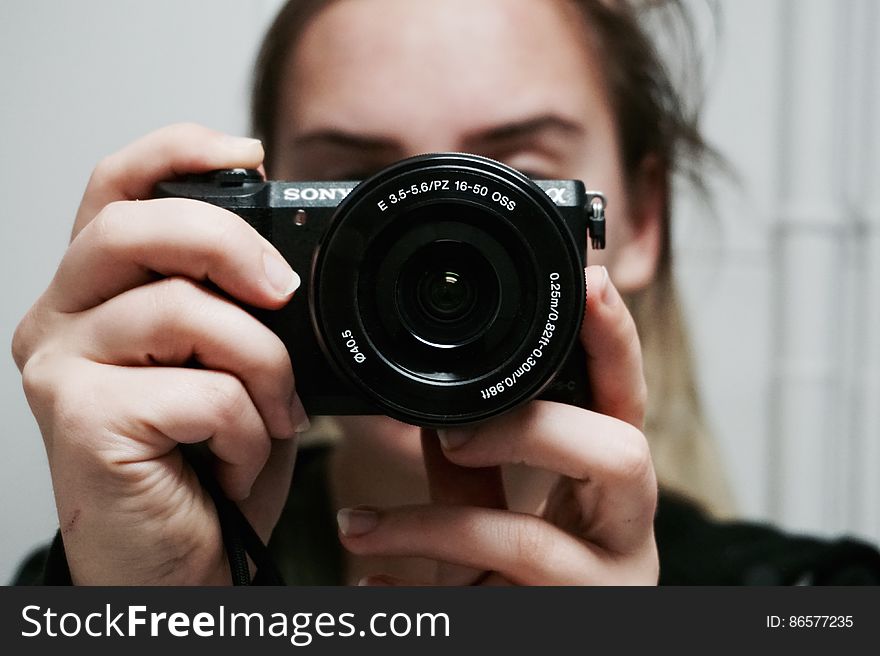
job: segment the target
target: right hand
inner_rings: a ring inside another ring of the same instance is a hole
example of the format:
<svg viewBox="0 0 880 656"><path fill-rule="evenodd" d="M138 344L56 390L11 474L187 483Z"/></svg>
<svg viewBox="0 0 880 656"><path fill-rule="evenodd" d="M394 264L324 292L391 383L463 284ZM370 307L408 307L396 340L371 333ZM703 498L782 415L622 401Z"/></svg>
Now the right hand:
<svg viewBox="0 0 880 656"><path fill-rule="evenodd" d="M265 541L279 518L287 495L295 454L295 435L309 424L296 392L290 359L281 340L245 310L203 285L206 280L236 299L257 308L278 309L290 299L299 279L275 248L237 215L206 203L179 199L146 200L157 183L178 175L232 167L259 168L264 154L259 141L233 138L193 125L176 125L154 132L101 162L91 177L76 218L71 243L52 282L19 324L13 340L13 355L22 375L26 396L42 432L52 476L61 530L74 584L224 584L230 580L215 507L176 447L181 443L205 442L216 459L215 475L225 493L237 502Z"/></svg>

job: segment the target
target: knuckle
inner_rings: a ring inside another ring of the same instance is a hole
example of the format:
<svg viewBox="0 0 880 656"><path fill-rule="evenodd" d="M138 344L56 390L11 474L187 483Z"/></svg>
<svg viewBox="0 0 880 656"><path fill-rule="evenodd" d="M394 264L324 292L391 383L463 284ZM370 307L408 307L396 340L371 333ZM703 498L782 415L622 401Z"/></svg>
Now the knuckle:
<svg viewBox="0 0 880 656"><path fill-rule="evenodd" d="M131 205L131 201L112 201L103 207L91 222L89 232L101 250L116 251L126 243L126 237L131 230L125 229L132 224L127 220Z"/></svg>
<svg viewBox="0 0 880 656"><path fill-rule="evenodd" d="M30 356L21 368L22 384L26 397L33 406L45 400L52 387L51 367L46 365L47 359L42 352L38 351Z"/></svg>
<svg viewBox="0 0 880 656"><path fill-rule="evenodd" d="M150 284L147 291L147 309L153 318L153 336L158 343L167 344L179 339L182 333L187 333L188 318L202 316L208 312L209 293L196 282L184 276L171 276Z"/></svg>
<svg viewBox="0 0 880 656"><path fill-rule="evenodd" d="M179 226L187 231L196 250L194 254L199 259L198 268L202 269L201 274L206 276L209 269L239 253L251 243L247 230L241 229L248 225L238 216L232 212L200 200L170 198L150 202L161 203L168 213L173 213Z"/></svg>
<svg viewBox="0 0 880 656"><path fill-rule="evenodd" d="M165 320L176 318L183 309L189 312L196 313L202 309L199 304L204 302L204 293L196 282L183 276L171 276L162 279L150 286L152 294L152 310Z"/></svg>
<svg viewBox="0 0 880 656"><path fill-rule="evenodd" d="M43 350L38 350L28 361L22 373L22 378L25 394L37 420L47 447L59 440L88 449L101 431L101 424L107 408L99 399L106 397L97 388L99 382L90 373L79 368L73 371L71 362L66 362Z"/></svg>
<svg viewBox="0 0 880 656"><path fill-rule="evenodd" d="M653 475L653 464L648 443L642 432L635 428L625 424L629 428L625 429L616 444L617 450L613 474L618 480L629 481L641 481Z"/></svg>
<svg viewBox="0 0 880 656"><path fill-rule="evenodd" d="M550 557L553 545L542 523L531 517L523 517L518 521L508 524L504 538L509 545L511 554L517 563L530 563L544 560Z"/></svg>
<svg viewBox="0 0 880 656"><path fill-rule="evenodd" d="M13 350L21 372L23 392L34 410L44 409L53 403L59 392L67 389L80 390L80 384L65 384L69 381L78 381L78 375L67 376L65 370L71 360L65 357L64 349L59 344L57 339L43 335L34 335L29 333L40 331L36 328L29 327L25 324L39 325L40 321L36 317L25 320L16 333Z"/></svg>
<svg viewBox="0 0 880 656"><path fill-rule="evenodd" d="M120 169L119 158L118 153L103 156L96 164L91 174L88 185L89 188L97 187L101 187L117 177Z"/></svg>
<svg viewBox="0 0 880 656"><path fill-rule="evenodd" d="M289 353L280 338L255 320L251 322L249 318L249 323L255 331L251 341L258 347L252 367L254 376L263 376L275 382L279 395L285 398L293 394L295 387L292 366Z"/></svg>
<svg viewBox="0 0 880 656"><path fill-rule="evenodd" d="M287 377L292 377L293 373L292 368L292 363L288 349L282 341L280 337L260 323L260 329L265 330L267 338L265 341L267 349L268 358L274 368L278 368Z"/></svg>
<svg viewBox="0 0 880 656"><path fill-rule="evenodd" d="M26 325L26 321L24 318L17 326L14 331L11 346L11 354L18 369L22 372L27 362L30 351L30 345L29 331Z"/></svg>
<svg viewBox="0 0 880 656"><path fill-rule="evenodd" d="M216 372L211 385L207 386L204 390L206 401L211 409L219 425L235 425L249 409L250 400L242 384L235 376L221 372Z"/></svg>
<svg viewBox="0 0 880 656"><path fill-rule="evenodd" d="M41 321L34 316L37 310L35 305L25 315L16 327L13 336L11 344L11 351L13 359L20 371L23 371L26 364L34 348L34 344L37 339L37 326L41 326Z"/></svg>
<svg viewBox="0 0 880 656"><path fill-rule="evenodd" d="M215 217L208 223L209 233L209 254L217 260L229 257L229 253L236 253L242 248L245 237L241 228L242 221L237 217L225 211L217 211Z"/></svg>
<svg viewBox="0 0 880 656"><path fill-rule="evenodd" d="M67 435L72 437L89 434L91 430L83 431L77 429L91 426L97 422L93 421L101 415L95 400L94 387L88 382L75 385L65 384L54 384L55 378L51 373L47 373L46 378L50 380L44 388L51 394L54 423L59 429L52 433Z"/></svg>
<svg viewBox="0 0 880 656"><path fill-rule="evenodd" d="M21 372L22 389L48 445L56 435L76 437L92 435L102 415L102 404L97 400L103 396L98 390L101 381L70 352L59 331L48 326L52 313L34 306L19 325L13 339L13 353Z"/></svg>

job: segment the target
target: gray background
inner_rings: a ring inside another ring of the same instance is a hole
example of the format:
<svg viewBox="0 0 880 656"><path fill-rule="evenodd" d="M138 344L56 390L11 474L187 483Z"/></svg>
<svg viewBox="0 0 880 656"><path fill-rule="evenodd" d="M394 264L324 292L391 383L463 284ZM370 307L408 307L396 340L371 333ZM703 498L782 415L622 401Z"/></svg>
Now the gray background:
<svg viewBox="0 0 880 656"><path fill-rule="evenodd" d="M849 532L880 542L880 491L874 473L880 463L880 404L878 327L880 202L871 181L878 179L878 69L879 3L869 0L741 0L721 2L721 39L708 58L706 133L739 170L740 184L718 181L716 218L696 203L684 203L675 224L678 267L698 357L701 388L744 517L774 520L789 528L831 534ZM0 187L3 193L0 341L8 345L18 320L46 287L64 251L72 219L92 167L103 156L158 126L187 119L235 134L246 134L249 72L257 41L281 0L119 2L112 0L69 2L4 2L0 11L0 132ZM0 466L0 582L7 581L26 550L52 535L57 523L43 447L7 346L0 357L0 397L5 415ZM704 3L696 3L701 20L709 16Z"/></svg>

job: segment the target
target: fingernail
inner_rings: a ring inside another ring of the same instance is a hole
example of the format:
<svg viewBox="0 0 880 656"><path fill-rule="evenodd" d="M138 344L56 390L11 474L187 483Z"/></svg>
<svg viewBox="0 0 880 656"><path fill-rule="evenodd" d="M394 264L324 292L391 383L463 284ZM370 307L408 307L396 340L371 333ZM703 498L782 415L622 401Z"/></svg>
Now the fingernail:
<svg viewBox="0 0 880 656"><path fill-rule="evenodd" d="M620 295L610 278L607 268L602 265L603 273L603 281L602 300L605 305L609 307L614 307L620 300Z"/></svg>
<svg viewBox="0 0 880 656"><path fill-rule="evenodd" d="M449 450L455 449L463 445L471 439L475 432L473 428L465 427L463 428L442 428L437 430L438 437L444 449Z"/></svg>
<svg viewBox="0 0 880 656"><path fill-rule="evenodd" d="M234 493L230 494L230 500L233 501L238 502L246 500L250 495L252 491L252 485L245 488L243 487Z"/></svg>
<svg viewBox="0 0 880 656"><path fill-rule="evenodd" d="M292 270L288 263L279 256L268 252L264 252L263 257L264 269L267 281L276 292L282 296L288 296L298 289L301 283L300 278L296 272Z"/></svg>
<svg viewBox="0 0 880 656"><path fill-rule="evenodd" d="M262 144L261 140L252 138L232 136L233 135L224 135L223 141L227 147L237 150L247 150L256 147L262 148Z"/></svg>
<svg viewBox="0 0 880 656"><path fill-rule="evenodd" d="M337 523L342 534L349 537L361 536L371 531L377 526L379 517L377 512L364 508L343 508L338 511L337 516Z"/></svg>
<svg viewBox="0 0 880 656"><path fill-rule="evenodd" d="M293 425L295 426L295 433L301 433L307 431L310 427L310 421L307 415L306 411L298 394L294 393L290 406L290 413Z"/></svg>

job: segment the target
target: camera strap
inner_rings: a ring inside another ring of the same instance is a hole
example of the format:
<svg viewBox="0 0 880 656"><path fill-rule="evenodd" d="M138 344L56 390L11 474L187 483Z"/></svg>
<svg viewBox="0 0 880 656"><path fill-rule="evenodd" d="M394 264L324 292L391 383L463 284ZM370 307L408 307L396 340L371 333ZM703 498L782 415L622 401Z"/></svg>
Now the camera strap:
<svg viewBox="0 0 880 656"><path fill-rule="evenodd" d="M262 585L286 585L268 549L238 506L227 498L211 473L209 463L197 445L179 445L185 458L197 475L201 484L211 497L216 508L221 529L221 533L230 569L233 585L244 586L255 584ZM255 575L251 580L248 556L255 565Z"/></svg>

